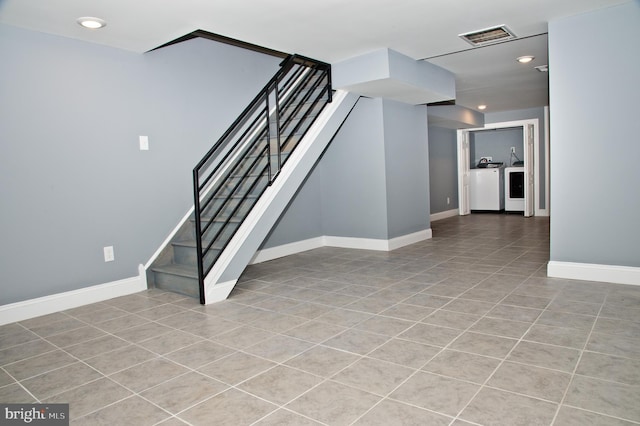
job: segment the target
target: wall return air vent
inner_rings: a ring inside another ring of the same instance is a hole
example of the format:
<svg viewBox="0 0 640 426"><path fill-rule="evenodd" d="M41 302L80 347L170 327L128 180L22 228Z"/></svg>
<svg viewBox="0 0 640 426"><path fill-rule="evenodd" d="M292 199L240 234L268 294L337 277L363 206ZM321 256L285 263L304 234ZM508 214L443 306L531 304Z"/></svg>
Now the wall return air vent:
<svg viewBox="0 0 640 426"><path fill-rule="evenodd" d="M498 43L505 41L512 40L516 38L515 34L504 25L501 25L467 33L459 34L459 36L473 46L478 47Z"/></svg>

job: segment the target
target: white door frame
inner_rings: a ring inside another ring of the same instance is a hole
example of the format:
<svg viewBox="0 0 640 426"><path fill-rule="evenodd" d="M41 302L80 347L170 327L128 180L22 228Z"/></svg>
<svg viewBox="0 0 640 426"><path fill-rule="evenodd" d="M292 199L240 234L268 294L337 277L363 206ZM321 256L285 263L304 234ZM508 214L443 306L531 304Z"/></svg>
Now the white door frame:
<svg viewBox="0 0 640 426"><path fill-rule="evenodd" d="M463 206L468 206L468 202L464 203L463 196L464 164L461 164L460 153L462 152L463 142L468 136L469 132L478 131L495 130L504 128L521 127L526 136L527 125L533 125L534 129L534 160L533 158L535 196L534 194L534 214L537 216L549 216L549 148L548 137L546 138L545 151L545 200L546 204L544 209L540 208L540 167L539 169L540 159L539 132L540 126L539 119L534 119L520 120L496 123L488 123L483 127L477 128L461 129L457 130L458 168L458 181L459 215L469 214L463 211ZM468 160L466 167L469 167ZM547 126L545 124L545 132Z"/></svg>
<svg viewBox="0 0 640 426"><path fill-rule="evenodd" d="M533 124L528 124L523 127L524 166L525 172L525 177L524 181L525 187L525 200L524 216L527 217L534 216L536 203L535 201L539 199L539 191L535 191L537 187L534 172L538 164L535 160L535 130Z"/></svg>
<svg viewBox="0 0 640 426"><path fill-rule="evenodd" d="M459 215L466 215L470 214L470 194L469 190L470 180L470 157L469 136L468 132L462 133L458 132L458 140L457 155L458 173Z"/></svg>

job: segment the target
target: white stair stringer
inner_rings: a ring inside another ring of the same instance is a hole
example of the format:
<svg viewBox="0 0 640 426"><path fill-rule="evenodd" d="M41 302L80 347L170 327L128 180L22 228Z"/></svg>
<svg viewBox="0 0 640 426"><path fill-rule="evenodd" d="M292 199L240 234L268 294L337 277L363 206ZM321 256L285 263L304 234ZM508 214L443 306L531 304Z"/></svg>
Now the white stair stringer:
<svg viewBox="0 0 640 426"><path fill-rule="evenodd" d="M225 300L233 289L240 276L255 254L274 225L285 209L357 102L359 95L339 90L334 93L332 102L327 104L281 169L273 184L267 188L219 257L213 267L204 280L206 304Z"/></svg>

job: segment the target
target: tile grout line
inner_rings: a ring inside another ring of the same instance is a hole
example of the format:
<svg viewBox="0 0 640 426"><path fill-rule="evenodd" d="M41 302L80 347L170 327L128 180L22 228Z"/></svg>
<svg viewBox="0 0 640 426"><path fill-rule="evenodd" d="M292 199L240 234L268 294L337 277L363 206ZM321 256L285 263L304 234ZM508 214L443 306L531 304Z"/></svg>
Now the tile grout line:
<svg viewBox="0 0 640 426"><path fill-rule="evenodd" d="M531 329L539 318L541 317L553 300L552 298L547 304L544 309L542 309L538 316L531 323L527 329L517 341L496 367L490 375L485 380L480 386L476 392L456 415L454 421L459 420L466 420L459 418L467 407L468 408L471 403L487 385L496 373L506 361L507 359ZM515 292L516 290L522 283L508 294L501 300L504 300ZM523 281L523 283L527 281L530 276ZM507 391L502 389L500 390Z"/></svg>
<svg viewBox="0 0 640 426"><path fill-rule="evenodd" d="M461 330L459 334L443 347L434 355L419 368L413 373L386 395L376 404L354 421L354 423L364 416L384 400L389 398L392 394L405 384L412 378L416 376L419 372L423 372L430 374L436 374L425 371L423 369L425 366L439 355L449 348L451 344L452 344L464 334L470 330L477 323L486 316L486 312L485 314L481 316L475 321L466 328ZM453 416L433 410L422 407L418 407L428 411L451 418L451 423L455 422L458 416ZM458 299L460 295L459 295L454 298L445 304L438 308L432 313L428 315L423 320L427 318L437 312L444 309L447 305ZM469 289L467 291L475 287L491 277L492 273L491 275L473 286ZM506 294L501 301L505 299L510 293ZM493 306L497 306L500 302L496 302ZM438 375L444 377L451 379L450 377L446 376ZM475 393L474 395L469 402L475 397ZM417 322L414 326L420 323L422 322ZM414 327L412 327L404 331L407 331ZM401 402L406 404L406 402L400 401ZM454 312L453 310L449 312ZM456 329L457 331L461 329ZM457 378L453 380L458 380ZM480 386L479 390L482 388ZM413 405L412 403L408 405Z"/></svg>
<svg viewBox="0 0 640 426"><path fill-rule="evenodd" d="M585 342L583 346L580 350L578 358L571 374L571 378L565 390L556 410L553 419L552 417L551 425L554 425L556 421L561 409L564 404L571 386L574 381L577 371L582 359L582 357L588 345L601 313L606 303L608 296L608 292L607 292L598 312L598 314L592 325L589 333ZM604 413L598 413L605 415Z"/></svg>

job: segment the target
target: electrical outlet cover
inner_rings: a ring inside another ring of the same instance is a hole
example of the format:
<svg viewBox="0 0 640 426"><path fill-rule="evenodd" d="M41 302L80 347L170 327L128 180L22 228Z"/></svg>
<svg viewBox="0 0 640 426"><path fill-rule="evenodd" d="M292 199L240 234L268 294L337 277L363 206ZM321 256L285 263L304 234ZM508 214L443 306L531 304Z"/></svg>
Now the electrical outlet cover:
<svg viewBox="0 0 640 426"><path fill-rule="evenodd" d="M113 246L108 246L103 248L104 256L104 261L106 262L110 262L115 260L114 257L114 251Z"/></svg>

